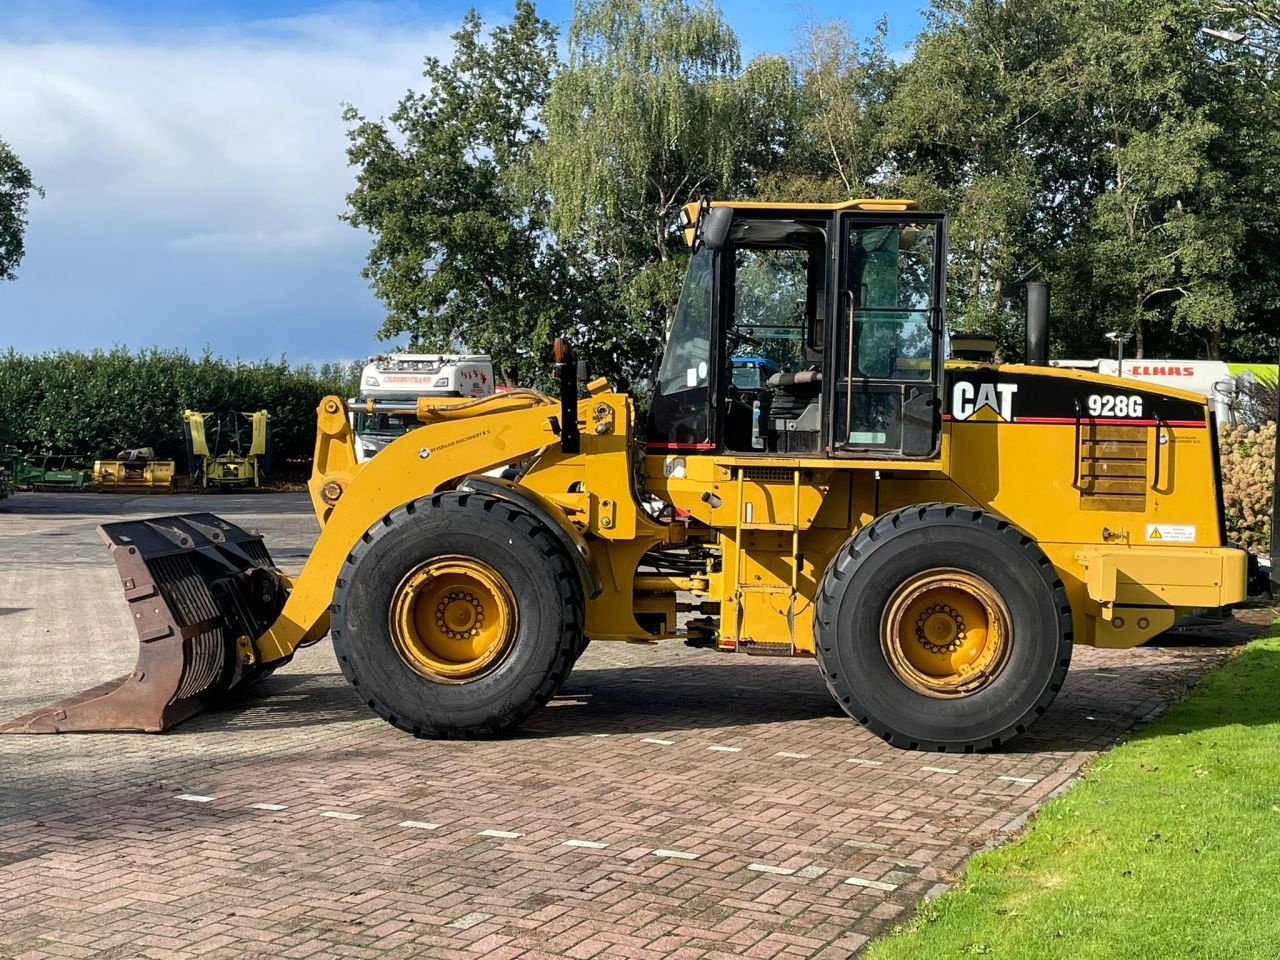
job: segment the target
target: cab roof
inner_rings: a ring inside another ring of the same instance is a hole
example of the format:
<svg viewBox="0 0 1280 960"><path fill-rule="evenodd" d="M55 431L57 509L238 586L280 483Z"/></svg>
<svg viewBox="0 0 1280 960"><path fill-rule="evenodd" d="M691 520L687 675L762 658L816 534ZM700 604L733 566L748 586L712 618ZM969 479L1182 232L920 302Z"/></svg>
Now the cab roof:
<svg viewBox="0 0 1280 960"><path fill-rule="evenodd" d="M862 198L829 203L797 203L711 200L711 206L728 206L738 210L759 210L763 211L792 210L803 212L828 212L850 210L896 212L923 209L917 201L903 198ZM684 206L690 221L696 220L699 202L693 201Z"/></svg>

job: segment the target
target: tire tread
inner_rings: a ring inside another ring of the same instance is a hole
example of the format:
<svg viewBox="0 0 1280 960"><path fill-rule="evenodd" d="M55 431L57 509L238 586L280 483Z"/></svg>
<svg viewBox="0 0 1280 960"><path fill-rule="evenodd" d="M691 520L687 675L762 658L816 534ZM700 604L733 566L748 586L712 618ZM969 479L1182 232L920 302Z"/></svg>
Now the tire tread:
<svg viewBox="0 0 1280 960"><path fill-rule="evenodd" d="M539 520L510 502L489 494L466 492L447 492L419 498L387 514L362 536L345 561L354 568L381 537L406 523L411 518L431 510L454 509L461 511L479 509L487 513L505 510L505 521L520 528L539 548L548 561L548 567L565 610L567 619L562 640L551 669L546 672L535 692L520 703L511 705L502 716L479 726L460 727L443 722L429 727L397 716L359 676L351 659L340 651L342 643L335 644L340 669L361 700L377 715L390 724L418 738L470 740L495 738L513 729L547 703L568 677L576 659L574 653L582 644L585 617L582 590L576 571L554 538ZM332 633L335 640L341 640L344 627L342 612L344 596L350 582L341 577L337 582L331 611L334 615Z"/></svg>
<svg viewBox="0 0 1280 960"><path fill-rule="evenodd" d="M874 555L873 545L883 542L885 527L897 530L959 517L983 528L1028 554L1046 575L1062 626L1059 634L1055 668L1046 688L1018 722L978 743L957 745L904 738L875 717L854 714L854 719L890 744L904 749L942 752L970 752L994 750L1027 729L1025 718L1044 714L1061 689L1070 665L1073 642L1071 611L1063 583L1049 559L1033 540L1012 523L978 508L954 503L930 502L901 508L881 515L848 540L833 558L823 576L817 592L815 619L817 625L816 654L824 681L833 697L847 708L854 700L849 679L840 673L834 647L835 610L842 593L835 585L849 581L860 566Z"/></svg>

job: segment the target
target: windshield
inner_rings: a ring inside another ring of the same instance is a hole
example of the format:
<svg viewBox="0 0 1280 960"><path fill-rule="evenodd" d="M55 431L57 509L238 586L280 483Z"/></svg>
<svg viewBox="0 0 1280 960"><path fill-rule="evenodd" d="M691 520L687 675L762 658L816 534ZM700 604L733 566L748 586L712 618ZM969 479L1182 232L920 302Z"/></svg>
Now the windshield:
<svg viewBox="0 0 1280 960"><path fill-rule="evenodd" d="M712 281L712 252L703 246L691 258L668 343L659 372L657 391L660 395L668 395L708 385L712 327L711 307Z"/></svg>
<svg viewBox="0 0 1280 960"><path fill-rule="evenodd" d="M356 413L355 430L356 434L371 434L391 436L398 436L411 430L420 425L414 412L395 413L371 413L361 411Z"/></svg>

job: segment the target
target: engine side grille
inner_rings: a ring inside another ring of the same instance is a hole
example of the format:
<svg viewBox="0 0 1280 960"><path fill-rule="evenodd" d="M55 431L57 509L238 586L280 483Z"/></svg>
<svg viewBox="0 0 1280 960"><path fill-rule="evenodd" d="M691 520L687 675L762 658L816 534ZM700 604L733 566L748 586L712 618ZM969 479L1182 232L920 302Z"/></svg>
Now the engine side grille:
<svg viewBox="0 0 1280 960"><path fill-rule="evenodd" d="M790 483L794 481L795 472L793 468L762 466L742 466L744 479L749 481L775 483Z"/></svg>
<svg viewBox="0 0 1280 960"><path fill-rule="evenodd" d="M1148 483L1148 429L1144 427L1108 425L1085 422L1080 430L1079 473L1080 509L1085 510L1127 512L1142 512L1146 510Z"/></svg>

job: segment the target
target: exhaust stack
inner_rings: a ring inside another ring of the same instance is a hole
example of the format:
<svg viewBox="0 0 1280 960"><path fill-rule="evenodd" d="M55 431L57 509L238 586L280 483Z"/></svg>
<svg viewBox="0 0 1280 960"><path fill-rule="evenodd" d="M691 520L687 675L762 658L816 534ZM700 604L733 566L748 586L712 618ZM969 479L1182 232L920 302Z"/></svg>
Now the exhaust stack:
<svg viewBox="0 0 1280 960"><path fill-rule="evenodd" d="M1050 284L1042 281L1030 281L1026 283L1027 305L1025 343L1025 364L1037 366L1049 366L1049 314Z"/></svg>

